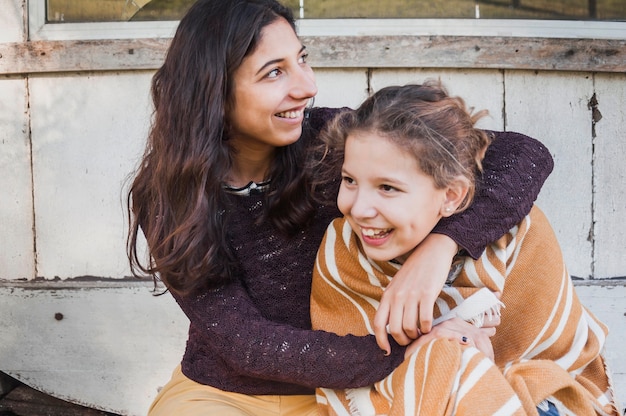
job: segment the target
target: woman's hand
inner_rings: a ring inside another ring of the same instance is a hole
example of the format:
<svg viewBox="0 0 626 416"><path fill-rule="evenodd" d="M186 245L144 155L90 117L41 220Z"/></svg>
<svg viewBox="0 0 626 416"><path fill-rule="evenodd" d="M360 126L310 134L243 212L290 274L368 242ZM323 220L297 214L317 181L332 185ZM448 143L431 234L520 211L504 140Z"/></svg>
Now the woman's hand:
<svg viewBox="0 0 626 416"><path fill-rule="evenodd" d="M475 347L493 361L494 357L493 347L490 339L496 332L495 326L486 326L479 328L459 318L453 318L437 325L427 334L421 336L408 346L405 352L405 359L407 358L423 345L433 340L442 338L458 342L465 345L470 345ZM490 325L499 323L499 318L491 321Z"/></svg>
<svg viewBox="0 0 626 416"><path fill-rule="evenodd" d="M385 351L390 352L387 328L395 340L401 345L407 345L414 340L421 334L428 333L431 329L432 325L434 304L445 283L451 266L452 260L458 249L456 242L446 235L430 233L407 259L384 292L374 320L374 331L379 347Z"/></svg>

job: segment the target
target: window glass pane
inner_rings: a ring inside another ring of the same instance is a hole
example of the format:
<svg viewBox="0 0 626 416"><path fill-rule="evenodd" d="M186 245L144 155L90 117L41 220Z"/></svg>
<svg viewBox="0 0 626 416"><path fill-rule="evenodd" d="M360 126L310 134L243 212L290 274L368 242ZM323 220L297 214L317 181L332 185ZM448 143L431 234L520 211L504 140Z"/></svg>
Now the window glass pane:
<svg viewBox="0 0 626 416"><path fill-rule="evenodd" d="M284 0L283 3L292 9L296 17L315 19L344 18L462 18L501 19L588 20L626 20L626 0L433 0ZM49 23L66 22L121 21L178 20L195 0L47 0L47 19Z"/></svg>
<svg viewBox="0 0 626 416"><path fill-rule="evenodd" d="M46 14L48 23L106 22L115 21L148 21L179 20L195 0L67 0L47 0L47 9Z"/></svg>
<svg viewBox="0 0 626 416"><path fill-rule="evenodd" d="M304 18L470 18L501 19L590 20L626 20L626 0L486 0L482 1L468 0L395 0L388 1L372 0L304 0ZM295 10L300 10L299 0L290 0L284 2Z"/></svg>

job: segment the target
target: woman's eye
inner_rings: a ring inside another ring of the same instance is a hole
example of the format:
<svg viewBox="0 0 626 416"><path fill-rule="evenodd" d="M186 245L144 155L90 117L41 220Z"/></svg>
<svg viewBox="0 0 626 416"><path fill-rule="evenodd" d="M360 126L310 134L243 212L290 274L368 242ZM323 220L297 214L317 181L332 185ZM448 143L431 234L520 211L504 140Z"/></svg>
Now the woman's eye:
<svg viewBox="0 0 626 416"><path fill-rule="evenodd" d="M388 185L381 185L381 187L380 187L383 191L388 192L395 191L396 189L395 187Z"/></svg>
<svg viewBox="0 0 626 416"><path fill-rule="evenodd" d="M281 71L277 68L269 72L266 77L269 78L275 78L280 75Z"/></svg>
<svg viewBox="0 0 626 416"><path fill-rule="evenodd" d="M309 54L308 53L304 53L306 54L301 55L299 61L302 64L307 63Z"/></svg>
<svg viewBox="0 0 626 416"><path fill-rule="evenodd" d="M342 179L343 182L347 184L349 184L349 185L354 183L354 181L351 177L343 176Z"/></svg>

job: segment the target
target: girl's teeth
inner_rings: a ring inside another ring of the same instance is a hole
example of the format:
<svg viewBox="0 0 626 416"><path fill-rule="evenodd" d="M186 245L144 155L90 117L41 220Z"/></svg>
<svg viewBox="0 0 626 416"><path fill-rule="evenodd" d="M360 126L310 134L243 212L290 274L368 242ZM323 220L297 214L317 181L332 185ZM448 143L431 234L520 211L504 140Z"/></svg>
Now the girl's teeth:
<svg viewBox="0 0 626 416"><path fill-rule="evenodd" d="M362 229L362 233L366 236L369 237L373 237L382 236L388 233L389 229L382 229L377 230L373 229Z"/></svg>

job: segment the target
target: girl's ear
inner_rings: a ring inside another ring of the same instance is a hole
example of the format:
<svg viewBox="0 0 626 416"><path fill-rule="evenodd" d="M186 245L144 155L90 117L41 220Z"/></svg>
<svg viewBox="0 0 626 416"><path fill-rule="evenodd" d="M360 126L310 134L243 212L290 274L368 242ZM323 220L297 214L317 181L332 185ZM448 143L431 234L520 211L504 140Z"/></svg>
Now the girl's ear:
<svg viewBox="0 0 626 416"><path fill-rule="evenodd" d="M446 188L446 196L441 208L440 212L443 217L448 217L454 214L465 199L469 190L469 185L468 180L464 177L458 177Z"/></svg>

